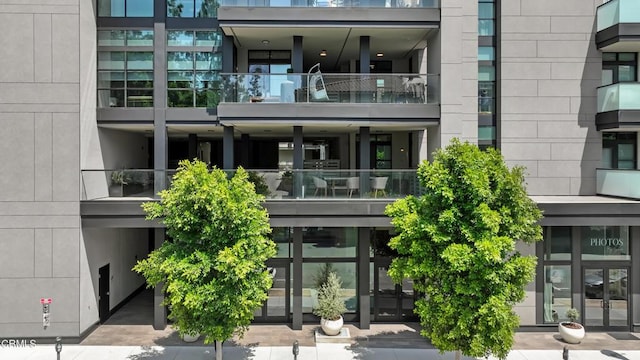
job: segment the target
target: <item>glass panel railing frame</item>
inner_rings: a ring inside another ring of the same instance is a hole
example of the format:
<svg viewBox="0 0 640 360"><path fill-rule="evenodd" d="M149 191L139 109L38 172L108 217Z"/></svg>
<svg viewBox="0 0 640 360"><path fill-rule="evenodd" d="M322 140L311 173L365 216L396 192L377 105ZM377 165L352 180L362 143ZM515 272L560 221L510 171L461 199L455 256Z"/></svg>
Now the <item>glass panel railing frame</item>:
<svg viewBox="0 0 640 360"><path fill-rule="evenodd" d="M219 87L221 103L314 103L318 102L335 103L364 103L373 104L378 103L393 104L439 104L440 94L440 82L439 75L433 74L385 74L329 73L318 75L294 73L283 74L221 73Z"/></svg>
<svg viewBox="0 0 640 360"><path fill-rule="evenodd" d="M640 110L640 82L622 82L604 86L597 87L597 111L598 113L621 110Z"/></svg>
<svg viewBox="0 0 640 360"><path fill-rule="evenodd" d="M640 187L637 186L640 182L640 170L634 169L596 169L596 194L601 195L640 200Z"/></svg>
<svg viewBox="0 0 640 360"><path fill-rule="evenodd" d="M597 7L597 31L601 31L621 23L640 23L640 3L636 0L611 0Z"/></svg>

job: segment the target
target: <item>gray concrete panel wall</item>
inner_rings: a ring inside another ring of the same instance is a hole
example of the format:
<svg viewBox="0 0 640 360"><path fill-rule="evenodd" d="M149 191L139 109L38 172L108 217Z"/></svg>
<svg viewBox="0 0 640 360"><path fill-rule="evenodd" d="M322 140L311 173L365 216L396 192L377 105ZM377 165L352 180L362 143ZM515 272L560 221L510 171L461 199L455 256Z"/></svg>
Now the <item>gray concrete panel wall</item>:
<svg viewBox="0 0 640 360"><path fill-rule="evenodd" d="M428 72L432 74L434 66L440 65L441 122L438 130L429 128L428 143L429 154L437 148L446 146L452 138L457 137L464 141L477 142L477 52L478 41L477 36L477 2L457 0L442 0L441 5L441 27L435 38L429 40L427 51ZM439 59L434 58L439 55Z"/></svg>
<svg viewBox="0 0 640 360"><path fill-rule="evenodd" d="M543 0L539 1L511 0L502 2L501 24L502 76L499 83L502 88L501 123L502 132L501 147L506 160L511 165L519 164L527 167L527 188L530 195L595 195L595 168L599 166L601 159L601 136L595 129L596 89L600 84L601 70L601 54L596 50L595 39L596 6L603 2L596 0Z"/></svg>
<svg viewBox="0 0 640 360"><path fill-rule="evenodd" d="M80 181L80 129L81 77L95 78L95 72L81 75L80 60L80 2L76 0L39 0L30 2L16 1L4 2L0 8L0 30L3 34L0 61L0 122L2 128L0 135L0 158L5 176L0 177L0 290L0 337L79 336L79 285L80 221L79 209ZM52 298L51 313L51 326L45 331L42 325L42 307L39 298ZM90 10L90 22L95 18ZM90 95L95 99L95 87Z"/></svg>

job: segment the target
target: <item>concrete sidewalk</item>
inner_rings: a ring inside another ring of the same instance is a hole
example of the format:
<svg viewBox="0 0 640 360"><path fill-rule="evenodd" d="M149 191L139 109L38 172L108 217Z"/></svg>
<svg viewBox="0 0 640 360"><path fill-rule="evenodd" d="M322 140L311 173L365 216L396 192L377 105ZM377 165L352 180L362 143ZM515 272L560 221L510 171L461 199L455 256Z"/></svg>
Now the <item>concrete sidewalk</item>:
<svg viewBox="0 0 640 360"><path fill-rule="evenodd" d="M213 346L100 346L78 345L63 345L60 359L66 360L206 360L216 359ZM348 360L352 359L367 360L435 360L454 359L454 353L439 354L437 350L431 349L399 348L376 348L354 347L348 344L318 344L312 347L308 346L301 346L297 360ZM228 346L223 349L223 360L290 360L294 358L291 347L275 346L240 347L236 346ZM48 360L56 358L54 345L38 345L30 348L0 347L0 360ZM640 360L640 349L638 350L570 350L569 355L571 360ZM562 350L514 350L508 355L508 360L562 360ZM474 358L462 357L469 360Z"/></svg>

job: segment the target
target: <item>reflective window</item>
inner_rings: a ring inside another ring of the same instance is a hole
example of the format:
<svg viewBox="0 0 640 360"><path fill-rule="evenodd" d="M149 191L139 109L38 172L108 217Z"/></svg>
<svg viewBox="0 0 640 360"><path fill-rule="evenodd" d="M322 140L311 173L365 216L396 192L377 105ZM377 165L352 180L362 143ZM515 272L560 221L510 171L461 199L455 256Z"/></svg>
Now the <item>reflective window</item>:
<svg viewBox="0 0 640 360"><path fill-rule="evenodd" d="M495 51L494 47L488 47L480 46L478 49L478 60L481 61L491 61L495 60Z"/></svg>
<svg viewBox="0 0 640 360"><path fill-rule="evenodd" d="M637 60L636 53L603 53L602 58L602 85L608 85L621 82L635 82L637 77Z"/></svg>
<svg viewBox="0 0 640 360"><path fill-rule="evenodd" d="M154 17L154 0L98 0L98 17Z"/></svg>
<svg viewBox="0 0 640 360"><path fill-rule="evenodd" d="M153 52L128 52L124 51L104 52L100 51L98 55L98 107L153 107Z"/></svg>
<svg viewBox="0 0 640 360"><path fill-rule="evenodd" d="M581 227L581 244L582 260L630 260L629 243L629 227L625 226L593 226L589 227Z"/></svg>
<svg viewBox="0 0 640 360"><path fill-rule="evenodd" d="M277 227L272 229L271 237L277 246L277 251L276 258L289 258L292 253L292 228L283 228Z"/></svg>
<svg viewBox="0 0 640 360"><path fill-rule="evenodd" d="M494 36L495 31L494 28L494 21L495 17L494 12L494 4L492 3L482 1L478 5L478 36Z"/></svg>
<svg viewBox="0 0 640 360"><path fill-rule="evenodd" d="M567 320L565 314L568 309L572 307L571 284L571 265L545 265L544 270L543 312L545 323L554 323Z"/></svg>
<svg viewBox="0 0 640 360"><path fill-rule="evenodd" d="M98 46L140 46L149 47L153 46L153 30L100 30L98 33Z"/></svg>
<svg viewBox="0 0 640 360"><path fill-rule="evenodd" d="M342 283L342 289L341 294L348 312L352 313L357 311L357 289L356 266L355 262L335 262L331 263L303 263L302 286L302 313L311 313L313 308L317 306L317 290L325 280L329 272L336 272Z"/></svg>
<svg viewBox="0 0 640 360"><path fill-rule="evenodd" d="M637 134L632 132L628 133L602 132L603 141L602 148L602 168L619 169L636 169L636 160Z"/></svg>
<svg viewBox="0 0 640 360"><path fill-rule="evenodd" d="M197 18L215 18L217 15L217 9L219 5L217 0L167 0L167 16L170 17Z"/></svg>
<svg viewBox="0 0 640 360"><path fill-rule="evenodd" d="M303 229L303 257L308 258L324 258L347 257L356 257L357 238L358 234L357 228L310 228Z"/></svg>
<svg viewBox="0 0 640 360"><path fill-rule="evenodd" d="M571 260L571 227L545 227L544 250L544 260Z"/></svg>

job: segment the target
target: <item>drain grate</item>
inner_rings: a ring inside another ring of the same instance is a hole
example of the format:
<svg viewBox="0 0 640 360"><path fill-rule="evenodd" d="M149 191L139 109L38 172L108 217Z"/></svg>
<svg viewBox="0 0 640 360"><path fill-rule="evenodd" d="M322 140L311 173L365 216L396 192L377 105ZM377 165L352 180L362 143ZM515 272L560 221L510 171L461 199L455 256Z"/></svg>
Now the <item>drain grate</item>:
<svg viewBox="0 0 640 360"><path fill-rule="evenodd" d="M638 337L630 333L622 332L612 332L608 333L608 335L617 340L640 340Z"/></svg>

